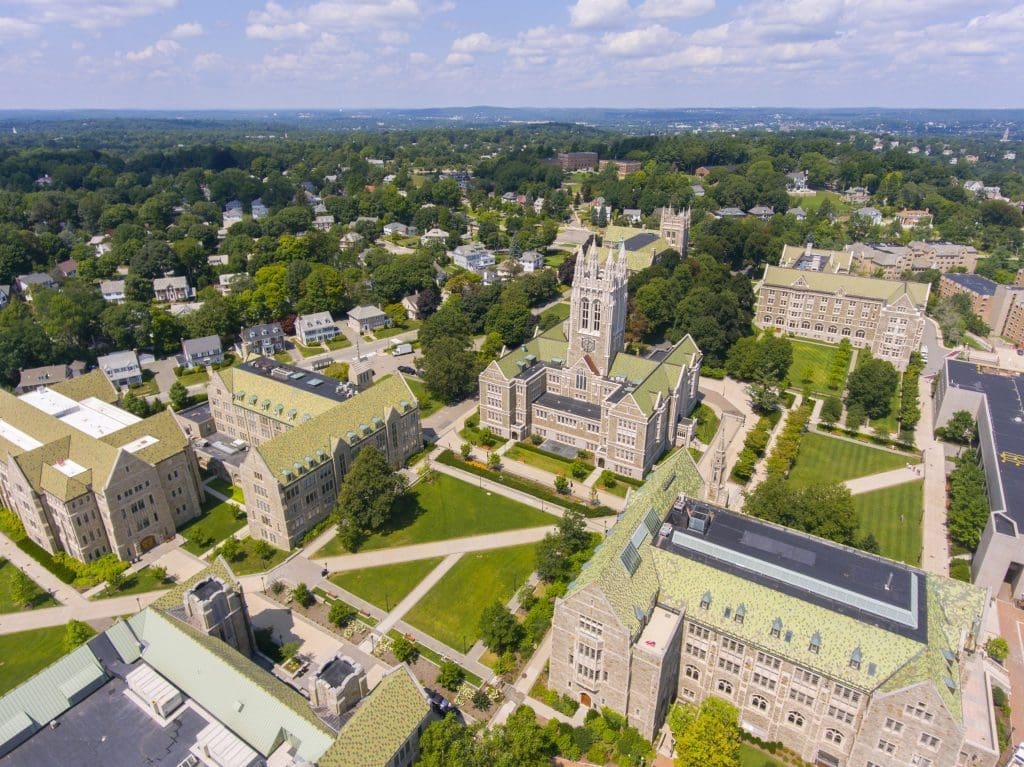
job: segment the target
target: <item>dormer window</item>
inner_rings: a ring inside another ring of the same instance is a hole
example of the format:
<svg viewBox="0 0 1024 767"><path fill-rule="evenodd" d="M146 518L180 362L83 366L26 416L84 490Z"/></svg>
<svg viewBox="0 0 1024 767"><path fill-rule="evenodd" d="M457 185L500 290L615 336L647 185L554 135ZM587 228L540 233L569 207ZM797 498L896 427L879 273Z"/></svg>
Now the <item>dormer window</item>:
<svg viewBox="0 0 1024 767"><path fill-rule="evenodd" d="M849 666L851 669L858 670L861 668L862 658L862 652L859 646L854 649L849 660Z"/></svg>
<svg viewBox="0 0 1024 767"><path fill-rule="evenodd" d="M744 603L741 603L737 608L734 615L734 622L741 624L743 624L745 619L746 608Z"/></svg>
<svg viewBox="0 0 1024 767"><path fill-rule="evenodd" d="M808 647L808 651L814 654L819 654L821 646L821 638L819 633L815 632L812 636Z"/></svg>
<svg viewBox="0 0 1024 767"><path fill-rule="evenodd" d="M774 638L780 638L781 634L782 626L781 618L776 617L773 622L770 629L770 636Z"/></svg>
<svg viewBox="0 0 1024 767"><path fill-rule="evenodd" d="M710 607L712 599L711 591L706 591L701 599L700 606L701 610L708 610Z"/></svg>

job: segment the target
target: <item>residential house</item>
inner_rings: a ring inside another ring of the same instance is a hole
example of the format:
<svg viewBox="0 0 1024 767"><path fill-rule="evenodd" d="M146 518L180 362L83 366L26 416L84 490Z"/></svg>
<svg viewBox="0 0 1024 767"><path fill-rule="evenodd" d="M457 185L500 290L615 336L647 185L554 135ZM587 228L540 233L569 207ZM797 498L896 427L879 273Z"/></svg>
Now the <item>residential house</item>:
<svg viewBox="0 0 1024 767"><path fill-rule="evenodd" d="M58 263L55 269L55 275L58 280L63 281L72 278L77 277L78 273L78 265L76 261L71 259Z"/></svg>
<svg viewBox="0 0 1024 767"><path fill-rule="evenodd" d="M798 206L799 207L790 208L786 211L787 215L791 215L798 221L802 221L806 220L807 215L803 208Z"/></svg>
<svg viewBox="0 0 1024 767"><path fill-rule="evenodd" d="M864 187L852 187L843 192L843 197L844 201L854 203L864 203L869 201L870 197L869 191Z"/></svg>
<svg viewBox="0 0 1024 767"><path fill-rule="evenodd" d="M251 206L251 212L253 220L259 220L268 217L269 211L267 207L263 202L261 198L253 199Z"/></svg>
<svg viewBox="0 0 1024 767"><path fill-rule="evenodd" d="M108 237L105 235L98 235L91 237L88 244L94 248L94 252L97 257L111 251L112 247Z"/></svg>
<svg viewBox="0 0 1024 767"><path fill-rule="evenodd" d="M745 217L747 214L741 209L734 207L728 207L719 209L714 212L714 217L719 219L724 218L736 218Z"/></svg>
<svg viewBox="0 0 1024 767"><path fill-rule="evenodd" d="M506 203L512 204L516 204L518 200L518 195L514 192L510 192L503 193L502 197L502 201Z"/></svg>
<svg viewBox="0 0 1024 767"><path fill-rule="evenodd" d="M808 174L804 171L791 172L786 174L788 180L787 189L789 193L799 194L808 191Z"/></svg>
<svg viewBox="0 0 1024 767"><path fill-rule="evenodd" d="M45 174L42 176L37 178L34 183L38 186L50 186L54 183L52 178L49 174Z"/></svg>
<svg viewBox="0 0 1024 767"><path fill-rule="evenodd" d="M538 215L542 212L545 200L543 197L537 197L533 202L532 207L534 212Z"/></svg>
<svg viewBox="0 0 1024 767"><path fill-rule="evenodd" d="M101 295L105 301L114 304L120 304L125 302L125 280L105 280L100 283Z"/></svg>
<svg viewBox="0 0 1024 767"><path fill-rule="evenodd" d="M584 151L578 151L574 152L558 152L557 159L562 170L566 172L572 172L582 170L594 170L598 165L598 155L596 152Z"/></svg>
<svg viewBox="0 0 1024 767"><path fill-rule="evenodd" d="M142 369L135 351L128 350L116 352L97 358L97 366L105 375L115 389L120 389L125 387L142 383L143 379Z"/></svg>
<svg viewBox="0 0 1024 767"><path fill-rule="evenodd" d="M981 194L985 186L983 181L977 180L966 180L963 185L966 190L975 194Z"/></svg>
<svg viewBox="0 0 1024 767"><path fill-rule="evenodd" d="M420 238L421 245L427 245L434 243L446 244L449 238L449 233L442 229L435 227L425 232Z"/></svg>
<svg viewBox="0 0 1024 767"><path fill-rule="evenodd" d="M10 301L11 293L11 285L0 285L0 309L6 307Z"/></svg>
<svg viewBox="0 0 1024 767"><path fill-rule="evenodd" d="M314 220L313 225L314 229L325 232L329 231L335 222L334 216L329 214L317 215Z"/></svg>
<svg viewBox="0 0 1024 767"><path fill-rule="evenodd" d="M349 327L356 333L369 334L380 328L392 327L393 320L379 306L369 306L365 305L355 307L347 313Z"/></svg>
<svg viewBox="0 0 1024 767"><path fill-rule="evenodd" d="M758 204L748 211L749 215L759 218L764 221L768 221L774 214L774 209L770 206Z"/></svg>
<svg viewBox="0 0 1024 767"><path fill-rule="evenodd" d="M703 179L707 177L710 173L710 169L704 166L700 166L694 171L694 175L699 179Z"/></svg>
<svg viewBox="0 0 1024 767"><path fill-rule="evenodd" d="M340 239L340 245L342 248L349 247L356 245L363 241L364 237L357 232L351 231L342 235Z"/></svg>
<svg viewBox="0 0 1024 767"><path fill-rule="evenodd" d="M271 357L275 354L285 349L285 335L280 323L267 323L244 328L241 332L241 347L243 358L252 355Z"/></svg>
<svg viewBox="0 0 1024 767"><path fill-rule="evenodd" d="M928 209L922 210L913 210L903 209L896 214L896 219L899 223L902 229L911 229L917 226L931 226L932 217Z"/></svg>
<svg viewBox="0 0 1024 767"><path fill-rule="evenodd" d="M403 297L401 304L406 313L407 320L418 321L424 319L419 307L419 292Z"/></svg>
<svg viewBox="0 0 1024 767"><path fill-rule="evenodd" d="M628 208L623 210L622 214L631 224L636 224L640 223L642 216L641 209Z"/></svg>
<svg viewBox="0 0 1024 767"><path fill-rule="evenodd" d="M701 197L705 196L705 190L703 185L695 183L691 185L691 191L695 197Z"/></svg>
<svg viewBox="0 0 1024 767"><path fill-rule="evenodd" d="M522 253L519 260L525 273L530 273L538 271L544 267L544 255L535 250L530 250Z"/></svg>
<svg viewBox="0 0 1024 767"><path fill-rule="evenodd" d="M410 227L400 222L391 222L383 226L383 233L385 236L396 235L404 237L416 233L414 232L410 232Z"/></svg>
<svg viewBox="0 0 1024 767"><path fill-rule="evenodd" d="M210 266L226 266L229 262L229 256L226 254L213 254L207 256L207 264Z"/></svg>
<svg viewBox="0 0 1024 767"><path fill-rule="evenodd" d="M222 228L227 229L233 225L242 221L244 215L242 205L240 201L235 200L228 203L225 208L222 215Z"/></svg>
<svg viewBox="0 0 1024 767"><path fill-rule="evenodd" d="M84 373L84 363L78 362L72 365L62 364L51 365L20 370L20 380L14 392L21 394L26 393L68 380Z"/></svg>
<svg viewBox="0 0 1024 767"><path fill-rule="evenodd" d="M224 353L219 336L211 335L199 338L182 340L183 363L181 367L192 368L217 364L224 362Z"/></svg>
<svg viewBox="0 0 1024 767"><path fill-rule="evenodd" d="M494 254L481 243L477 242L458 246L447 254L455 265L480 274L487 267L493 266L496 262Z"/></svg>
<svg viewBox="0 0 1024 767"><path fill-rule="evenodd" d="M57 283L51 275L43 273L29 273L31 274L20 275L16 277L14 284L15 289L25 301L31 302L32 298L31 294L33 290L44 288L47 289L53 289L57 288Z"/></svg>
<svg viewBox="0 0 1024 767"><path fill-rule="evenodd" d="M156 278L152 282L155 301L165 303L176 303L190 300L195 295L189 285L187 277L183 276L166 277Z"/></svg>
<svg viewBox="0 0 1024 767"><path fill-rule="evenodd" d="M295 332L300 342L305 346L311 346L336 337L340 332L330 313L325 311L311 314L299 315L295 322Z"/></svg>
<svg viewBox="0 0 1024 767"><path fill-rule="evenodd" d="M218 275L217 291L225 296L231 293L235 282L244 283L249 279L247 273L226 273Z"/></svg>
<svg viewBox="0 0 1024 767"><path fill-rule="evenodd" d="M857 209L853 214L868 220L873 225L881 225L882 221L882 214L878 209L869 206Z"/></svg>

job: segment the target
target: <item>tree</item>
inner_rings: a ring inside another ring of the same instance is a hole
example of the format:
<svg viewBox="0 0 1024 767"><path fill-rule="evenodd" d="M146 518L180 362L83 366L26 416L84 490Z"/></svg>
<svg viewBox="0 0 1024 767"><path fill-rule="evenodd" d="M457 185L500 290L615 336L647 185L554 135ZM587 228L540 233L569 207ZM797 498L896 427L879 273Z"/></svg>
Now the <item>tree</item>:
<svg viewBox="0 0 1024 767"><path fill-rule="evenodd" d="M676 767L739 767L740 741L737 709L720 698L708 697L701 705L696 715L676 737ZM685 722L685 718L677 716L674 721L678 725Z"/></svg>
<svg viewBox="0 0 1024 767"><path fill-rule="evenodd" d="M493 470L497 470L500 464L500 456L495 452L489 452L487 456L487 465L489 469Z"/></svg>
<svg viewBox="0 0 1024 767"><path fill-rule="evenodd" d="M262 539L256 539L252 546L253 551L260 560L268 560L272 557L274 550L272 546L266 541Z"/></svg>
<svg viewBox="0 0 1024 767"><path fill-rule="evenodd" d="M19 569L15 568L8 587L11 599L16 604L24 608L30 607L35 600L39 592L35 583Z"/></svg>
<svg viewBox="0 0 1024 767"><path fill-rule="evenodd" d="M463 442L460 446L460 453L463 459L468 461L471 455L472 451L472 445L468 442Z"/></svg>
<svg viewBox="0 0 1024 767"><path fill-rule="evenodd" d="M839 483L816 483L794 490L781 475L771 475L748 494L744 506L744 511L753 516L847 545L854 545L859 524L849 489Z"/></svg>
<svg viewBox="0 0 1024 767"><path fill-rule="evenodd" d="M781 396L776 385L767 379L763 379L748 386L747 391L751 398L751 404L754 410L759 413L764 414L770 413L778 408L781 401Z"/></svg>
<svg viewBox="0 0 1024 767"><path fill-rule="evenodd" d="M564 475L557 475L554 480L554 485L557 492L561 494L568 494L570 490L570 484Z"/></svg>
<svg viewBox="0 0 1024 767"><path fill-rule="evenodd" d="M305 583L300 582L292 590L291 595L294 601L303 607L308 607L316 600Z"/></svg>
<svg viewBox="0 0 1024 767"><path fill-rule="evenodd" d="M1006 660L1009 655L1009 647L1007 642L1003 637L996 636L988 639L985 646L986 653L994 660L1001 664Z"/></svg>
<svg viewBox="0 0 1024 767"><path fill-rule="evenodd" d="M230 562L237 561L242 553L240 541L232 536L227 538L221 546L220 551L226 561Z"/></svg>
<svg viewBox="0 0 1024 767"><path fill-rule="evenodd" d="M847 401L848 407L858 403L870 419L878 419L886 417L889 413L891 401L898 383L898 375L891 363L881 360L871 359L858 366L850 375L847 383L848 391Z"/></svg>
<svg viewBox="0 0 1024 767"><path fill-rule="evenodd" d="M333 624L342 627L348 624L356 615L357 610L341 600L337 600L332 603L328 616L328 620Z"/></svg>
<svg viewBox="0 0 1024 767"><path fill-rule="evenodd" d="M191 402L191 396L186 388L181 382L176 380L171 386L169 390L169 397L171 406L174 411L179 411L188 406Z"/></svg>
<svg viewBox="0 0 1024 767"><path fill-rule="evenodd" d="M457 664L450 660L445 660L440 664L439 671L438 682L446 689L453 692L458 690L462 685L465 678L465 674L462 668Z"/></svg>
<svg viewBox="0 0 1024 767"><path fill-rule="evenodd" d="M829 396L824 402L820 414L821 420L825 423L831 426L838 422L842 416L842 412L843 408L841 400L835 396Z"/></svg>
<svg viewBox="0 0 1024 767"><path fill-rule="evenodd" d="M936 436L944 440L966 445L974 443L977 438L977 423L969 411L960 410L953 413L946 425L935 430Z"/></svg>
<svg viewBox="0 0 1024 767"><path fill-rule="evenodd" d="M90 639L96 632L87 624L77 620L72 620L67 623L63 642L64 644L64 649L68 652L80 646Z"/></svg>
<svg viewBox="0 0 1024 767"><path fill-rule="evenodd" d="M415 645L404 636L400 636L393 639L391 649L394 656L402 663L409 663L416 659L418 651Z"/></svg>
<svg viewBox="0 0 1024 767"><path fill-rule="evenodd" d="M424 731L419 742L420 752L418 764L422 767L450 767L454 765L464 765L468 767L477 767L480 763L476 753L479 747L471 729L459 722L454 713L449 713L442 720L433 722Z"/></svg>
<svg viewBox="0 0 1024 767"><path fill-rule="evenodd" d="M482 641L486 647L497 654L501 654L507 651L512 651L518 648L523 638L523 630L521 626L506 606L499 601L495 601L483 611L480 618L479 625Z"/></svg>
<svg viewBox="0 0 1024 767"><path fill-rule="evenodd" d="M336 502L334 512L342 524L351 525L359 531L372 532L380 529L390 518L393 506L398 497L407 490L405 478L389 466L383 453L372 445L362 448L344 478Z"/></svg>
<svg viewBox="0 0 1024 767"><path fill-rule="evenodd" d="M476 354L470 346L467 339L462 337L438 338L428 347L424 346L424 354L421 361L422 376L427 389L432 395L446 403L453 403L461 399L476 388L479 369ZM441 315L441 310L434 317Z"/></svg>
<svg viewBox="0 0 1024 767"><path fill-rule="evenodd" d="M949 474L949 509L947 519L947 527L953 541L972 550L978 546L981 534L990 516L985 474L979 463L977 452L972 449L968 449L955 459L956 468Z"/></svg>

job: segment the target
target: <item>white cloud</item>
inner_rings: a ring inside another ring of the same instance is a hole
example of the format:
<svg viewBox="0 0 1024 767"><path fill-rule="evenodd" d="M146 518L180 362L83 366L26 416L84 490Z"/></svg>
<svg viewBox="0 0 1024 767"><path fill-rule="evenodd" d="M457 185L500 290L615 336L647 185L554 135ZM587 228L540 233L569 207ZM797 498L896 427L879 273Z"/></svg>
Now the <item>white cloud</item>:
<svg viewBox="0 0 1024 767"><path fill-rule="evenodd" d="M416 51L409 53L408 58L410 64L419 65L424 64L430 60L429 55L423 52Z"/></svg>
<svg viewBox="0 0 1024 767"><path fill-rule="evenodd" d="M317 31L335 31L371 28L391 29L391 25L404 21L416 19L421 15L416 0L323 0L310 6L287 8L276 2L267 2L263 9L250 12L246 29L247 36L254 39L281 40L307 37Z"/></svg>
<svg viewBox="0 0 1024 767"><path fill-rule="evenodd" d="M625 56L654 55L666 48L677 44L680 38L678 34L661 25L656 24L649 27L631 30L623 33L608 33L604 35L602 49L617 55Z"/></svg>
<svg viewBox="0 0 1024 767"><path fill-rule="evenodd" d="M405 45L410 41L410 37L408 33L400 30L390 29L384 29L378 35L378 40L381 44L396 46Z"/></svg>
<svg viewBox="0 0 1024 767"><path fill-rule="evenodd" d="M66 23L84 29L92 30L108 27L122 26L128 21L149 16L174 8L177 4L177 0L101 0L97 3L90 0L17 0L22 4L28 6L32 12L32 19L44 23Z"/></svg>
<svg viewBox="0 0 1024 767"><path fill-rule="evenodd" d="M196 22L190 22L177 25L170 34L170 37L180 39L202 36L204 32L202 25Z"/></svg>
<svg viewBox="0 0 1024 767"><path fill-rule="evenodd" d="M224 64L224 57L220 54L213 52L207 52L196 55L192 64L192 68L197 71L203 71L213 69L220 67Z"/></svg>
<svg viewBox="0 0 1024 767"><path fill-rule="evenodd" d="M175 41L167 39L162 39L151 45L138 51L130 51L124 55L128 61L135 62L142 62L160 56L166 56L174 53L180 50L181 46Z"/></svg>
<svg viewBox="0 0 1024 767"><path fill-rule="evenodd" d="M38 25L15 18L9 17L0 17L0 39L15 39L36 34L39 29Z"/></svg>
<svg viewBox="0 0 1024 767"><path fill-rule="evenodd" d="M583 28L590 27L612 26L621 24L633 14L627 0L578 0L570 9L571 26Z"/></svg>
<svg viewBox="0 0 1024 767"><path fill-rule="evenodd" d="M451 66L465 66L473 62L473 57L469 54L453 52L454 53L449 53L445 60L445 63Z"/></svg>
<svg viewBox="0 0 1024 767"><path fill-rule="evenodd" d="M452 51L465 53L488 52L495 50L495 42L487 33L481 32L476 32L454 40L451 47Z"/></svg>
<svg viewBox="0 0 1024 767"><path fill-rule="evenodd" d="M308 36L313 30L303 22L295 22L286 24L251 24L246 27L246 33L248 37L256 39L275 40L280 40L300 38Z"/></svg>
<svg viewBox="0 0 1024 767"><path fill-rule="evenodd" d="M715 8L715 0L645 0L639 7L637 11L640 16L659 19L678 18L686 18L706 14Z"/></svg>

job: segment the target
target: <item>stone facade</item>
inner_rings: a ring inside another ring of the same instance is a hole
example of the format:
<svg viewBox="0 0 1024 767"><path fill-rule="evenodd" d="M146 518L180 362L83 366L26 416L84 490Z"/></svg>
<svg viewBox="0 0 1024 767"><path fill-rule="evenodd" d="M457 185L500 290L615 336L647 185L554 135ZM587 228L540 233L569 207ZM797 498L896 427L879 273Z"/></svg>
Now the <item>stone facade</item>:
<svg viewBox="0 0 1024 767"><path fill-rule="evenodd" d="M681 210L677 213L673 208L663 208L660 221L659 232L659 237L667 241L672 248L685 258L688 251L689 233L691 221L691 209Z"/></svg>

